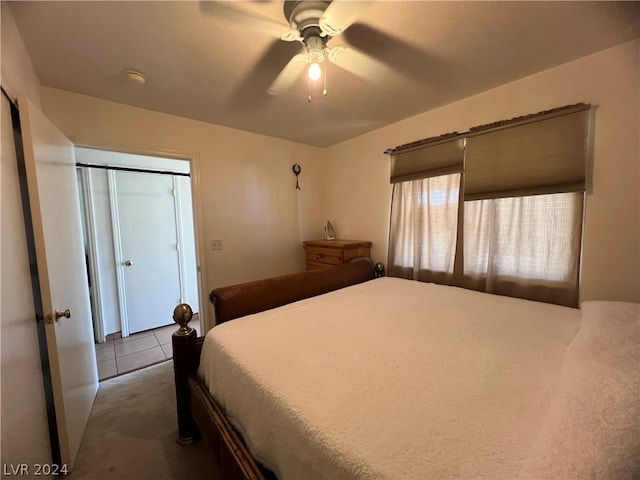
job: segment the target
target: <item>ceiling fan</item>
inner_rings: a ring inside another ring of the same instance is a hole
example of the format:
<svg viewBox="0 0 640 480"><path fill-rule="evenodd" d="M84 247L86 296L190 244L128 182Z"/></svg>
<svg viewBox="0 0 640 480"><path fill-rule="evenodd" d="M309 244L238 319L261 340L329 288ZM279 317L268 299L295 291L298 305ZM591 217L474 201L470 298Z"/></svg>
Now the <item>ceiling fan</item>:
<svg viewBox="0 0 640 480"><path fill-rule="evenodd" d="M286 42L300 42L304 47L303 52L293 56L271 84L267 91L270 95L277 95L289 89L306 69L310 82L324 79L323 94L327 95L326 80L326 60L365 80L375 81L389 69L383 64L350 46L327 44L335 37L339 35L355 22L372 1L368 0L353 1L327 0L301 0L295 1L285 0L284 5L284 17L287 23L282 23L252 11L240 9L237 2L203 2L203 9L220 17L262 32Z"/></svg>

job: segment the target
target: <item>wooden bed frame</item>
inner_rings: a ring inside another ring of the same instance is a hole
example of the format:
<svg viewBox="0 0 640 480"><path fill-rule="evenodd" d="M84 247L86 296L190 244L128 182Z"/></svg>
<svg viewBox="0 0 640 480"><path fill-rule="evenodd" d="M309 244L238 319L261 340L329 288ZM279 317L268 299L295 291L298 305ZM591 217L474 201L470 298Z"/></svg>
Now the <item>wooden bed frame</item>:
<svg viewBox="0 0 640 480"><path fill-rule="evenodd" d="M180 304L174 309L173 319L181 327L172 336L178 427L178 444L188 445L201 438L210 445L213 457L224 480L267 480L276 478L274 474L262 466L252 457L240 436L233 428L197 373L204 337L197 337L196 331L188 326L193 314L188 304ZM373 279L378 275L370 258L364 258L349 264L326 269L309 271L215 289L209 295L214 307L217 325L230 320L269 309Z"/></svg>

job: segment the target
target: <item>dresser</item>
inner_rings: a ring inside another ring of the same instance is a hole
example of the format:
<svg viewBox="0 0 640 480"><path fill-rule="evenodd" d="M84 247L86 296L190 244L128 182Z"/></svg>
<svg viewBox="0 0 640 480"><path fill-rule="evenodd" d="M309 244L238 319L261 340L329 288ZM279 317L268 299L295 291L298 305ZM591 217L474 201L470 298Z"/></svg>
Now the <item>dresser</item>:
<svg viewBox="0 0 640 480"><path fill-rule="evenodd" d="M359 257L369 257L372 243L367 241L339 240L330 240L304 241L303 244L306 254L306 269L310 270L322 268L326 268L350 262L353 259Z"/></svg>

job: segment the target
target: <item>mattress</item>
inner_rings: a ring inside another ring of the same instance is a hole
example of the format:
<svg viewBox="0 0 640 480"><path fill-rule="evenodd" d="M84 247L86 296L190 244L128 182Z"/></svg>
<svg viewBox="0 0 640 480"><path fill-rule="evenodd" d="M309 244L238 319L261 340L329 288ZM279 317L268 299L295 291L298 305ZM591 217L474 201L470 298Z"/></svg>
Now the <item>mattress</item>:
<svg viewBox="0 0 640 480"><path fill-rule="evenodd" d="M530 478L557 475L556 463L567 460L547 445L558 438L558 429L571 430L563 423L585 383L580 381L582 347L576 347L578 360L566 364L580 332L582 313L576 309L395 278L384 277L225 323L209 331L204 343L199 372L225 414L244 439L252 455L283 480L320 479ZM626 371L630 379L611 387L610 395L629 388L627 398L637 392L637 368ZM637 408L628 401L624 440L637 429ZM588 337L599 337L603 315L596 310ZM637 311L632 307L623 325L637 325ZM576 473L584 458L581 453L564 474ZM622 363L638 366L632 346ZM584 414L591 418L589 408L603 408L595 398ZM624 469L634 468L632 459L626 457ZM574 438L566 436L567 450Z"/></svg>

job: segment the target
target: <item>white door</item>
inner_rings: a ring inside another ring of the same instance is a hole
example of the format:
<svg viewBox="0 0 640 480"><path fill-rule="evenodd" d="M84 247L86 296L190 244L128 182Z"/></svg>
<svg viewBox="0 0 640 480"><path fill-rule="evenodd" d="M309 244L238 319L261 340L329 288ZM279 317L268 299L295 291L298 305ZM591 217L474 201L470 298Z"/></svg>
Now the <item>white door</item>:
<svg viewBox="0 0 640 480"><path fill-rule="evenodd" d="M121 255L119 261L122 272L121 278L124 284L123 295L126 307L125 315L129 334L172 324L171 314L177 304L181 303L181 279L179 261L179 247L173 179L171 175L125 172L119 171L114 173L116 189L117 213Z"/></svg>
<svg viewBox="0 0 640 480"><path fill-rule="evenodd" d="M98 381L86 266L82 236L77 179L73 144L35 107L25 98L19 98L19 107L34 240L45 325L46 341L50 366L57 429L62 461L70 470L73 466L98 387ZM71 317L55 320L56 312L68 310Z"/></svg>

